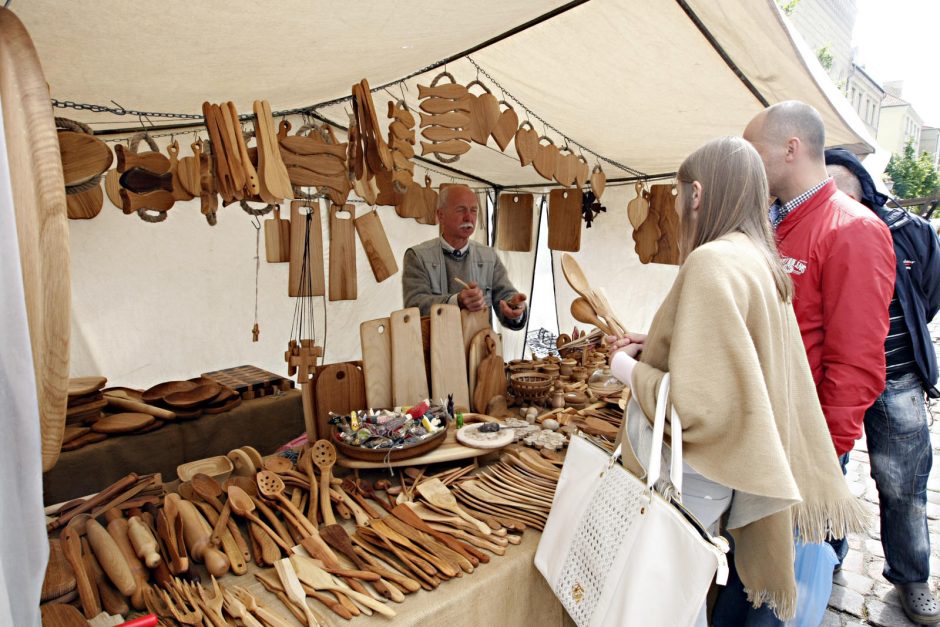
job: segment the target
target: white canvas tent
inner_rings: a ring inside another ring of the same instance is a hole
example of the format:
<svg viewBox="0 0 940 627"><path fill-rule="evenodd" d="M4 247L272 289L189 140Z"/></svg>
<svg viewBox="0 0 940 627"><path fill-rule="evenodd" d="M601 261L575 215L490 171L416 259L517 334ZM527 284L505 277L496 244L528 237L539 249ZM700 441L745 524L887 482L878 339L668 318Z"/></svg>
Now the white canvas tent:
<svg viewBox="0 0 940 627"><path fill-rule="evenodd" d="M625 210L637 178L669 178L684 156L715 135L739 134L748 120L765 105L796 97L818 108L827 126L828 143L868 154L874 143L771 0L582 0L567 3L526 0L447 3L425 1L332 3L295 0L267 3L232 0L226 3L14 0L11 8L28 28L40 55L53 99L99 107L56 110L56 114L91 124L98 131L117 132L141 126L143 117L114 114L116 109L198 115L202 101L234 101L240 112L249 112L252 100L266 98L275 111L300 110L345 127L350 84L365 76L371 83L380 112L386 100L404 97L413 108L417 103L417 83L427 84L444 67L463 83L478 77L556 143L567 144L604 168L610 183L602 201L608 209L583 236L578 258L590 278L605 287L621 319L632 329L645 330L675 273L675 267L638 263ZM295 303L287 295L287 264L261 264L257 293L261 341L250 342L255 305L255 227L237 205L221 210L217 227L207 226L196 202L178 203L163 224L152 225L123 214L108 203L94 220L71 222L72 294L72 376L103 373L115 385L142 386L247 362L280 373ZM319 336L326 332L327 363L359 357L358 324L401 307L400 274L377 285L360 246L358 250L359 300L323 303L318 319ZM492 147L475 147L450 169L433 161L416 164L416 179L427 169L435 185L454 180L485 190L520 187L543 194L549 187L532 168L521 168L511 145L504 154ZM399 260L408 247L436 235L436 229L398 218L389 207L378 209ZM174 136L187 150L197 119L147 115L162 146ZM531 286L535 252L503 254L516 285L525 292ZM569 329L571 292L558 271L554 272L559 326ZM509 354L521 354L522 333L505 333Z"/></svg>

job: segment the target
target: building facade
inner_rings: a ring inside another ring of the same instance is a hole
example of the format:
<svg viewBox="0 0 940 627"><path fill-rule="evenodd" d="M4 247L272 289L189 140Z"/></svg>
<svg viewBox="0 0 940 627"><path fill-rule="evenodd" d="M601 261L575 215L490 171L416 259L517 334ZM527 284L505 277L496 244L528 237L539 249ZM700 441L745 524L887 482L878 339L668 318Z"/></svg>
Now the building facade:
<svg viewBox="0 0 940 627"><path fill-rule="evenodd" d="M911 141L918 155L921 151L920 146L923 121L912 105L901 97L902 91L900 82L885 82L886 95L881 105L881 113L877 136L878 143L885 149L896 154L902 154L906 144Z"/></svg>
<svg viewBox="0 0 940 627"><path fill-rule="evenodd" d="M853 52L851 43L857 12L857 0L799 0L789 18L808 45L818 56L824 49L831 57L831 65L827 70L834 83L843 91L853 73L852 66Z"/></svg>

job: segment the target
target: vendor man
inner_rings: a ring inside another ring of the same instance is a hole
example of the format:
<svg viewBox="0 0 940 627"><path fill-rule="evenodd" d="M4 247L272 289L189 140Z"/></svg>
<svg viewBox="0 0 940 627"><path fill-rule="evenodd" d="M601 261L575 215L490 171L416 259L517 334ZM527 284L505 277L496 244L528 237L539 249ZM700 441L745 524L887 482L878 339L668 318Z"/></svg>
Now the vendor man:
<svg viewBox="0 0 940 627"><path fill-rule="evenodd" d="M526 295L517 291L510 282L505 268L493 249L470 240L477 224L478 204L477 195L465 185L449 185L442 188L439 194L436 213L441 236L408 249L405 254L402 284L404 307L418 307L422 316L429 315L431 305L438 303L454 304L469 311L478 311L497 303L496 313L502 325L510 330L519 330L525 326L527 314Z"/></svg>

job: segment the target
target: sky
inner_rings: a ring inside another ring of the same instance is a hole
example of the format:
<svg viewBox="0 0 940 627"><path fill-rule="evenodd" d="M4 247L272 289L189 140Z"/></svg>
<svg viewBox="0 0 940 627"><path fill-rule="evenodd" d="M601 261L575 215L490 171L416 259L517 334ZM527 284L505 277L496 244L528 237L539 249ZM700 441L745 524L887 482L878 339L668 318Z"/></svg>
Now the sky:
<svg viewBox="0 0 940 627"><path fill-rule="evenodd" d="M904 80L902 97L912 104L928 126L940 126L940 15L940 0L857 0L858 13L853 36L853 45L857 51L856 61L878 82Z"/></svg>

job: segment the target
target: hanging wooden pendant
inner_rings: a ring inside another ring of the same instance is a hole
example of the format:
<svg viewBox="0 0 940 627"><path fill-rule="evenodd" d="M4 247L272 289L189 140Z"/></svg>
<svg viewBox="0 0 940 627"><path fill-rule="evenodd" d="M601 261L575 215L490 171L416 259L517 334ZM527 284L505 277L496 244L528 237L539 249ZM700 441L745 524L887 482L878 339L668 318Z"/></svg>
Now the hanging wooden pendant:
<svg viewBox="0 0 940 627"><path fill-rule="evenodd" d="M603 171L600 165L596 165L593 170L590 180L592 190L596 198L599 200L605 190L606 182L606 175Z"/></svg>
<svg viewBox="0 0 940 627"><path fill-rule="evenodd" d="M491 135L502 151L505 151L513 137L519 125L518 116L510 104L505 101L499 101L498 105L505 105L507 108L501 112L498 119L491 132Z"/></svg>
<svg viewBox="0 0 940 627"><path fill-rule="evenodd" d="M546 136L539 137L539 144L533 161L533 165L536 171L544 178L552 181L559 156L559 149L554 144L551 139ZM542 141L547 141L547 144L543 144Z"/></svg>
<svg viewBox="0 0 940 627"><path fill-rule="evenodd" d="M514 141L515 147L520 160L520 164L524 167L533 162L537 153L539 146L539 136L529 121L525 120L520 124L519 128L515 134Z"/></svg>

